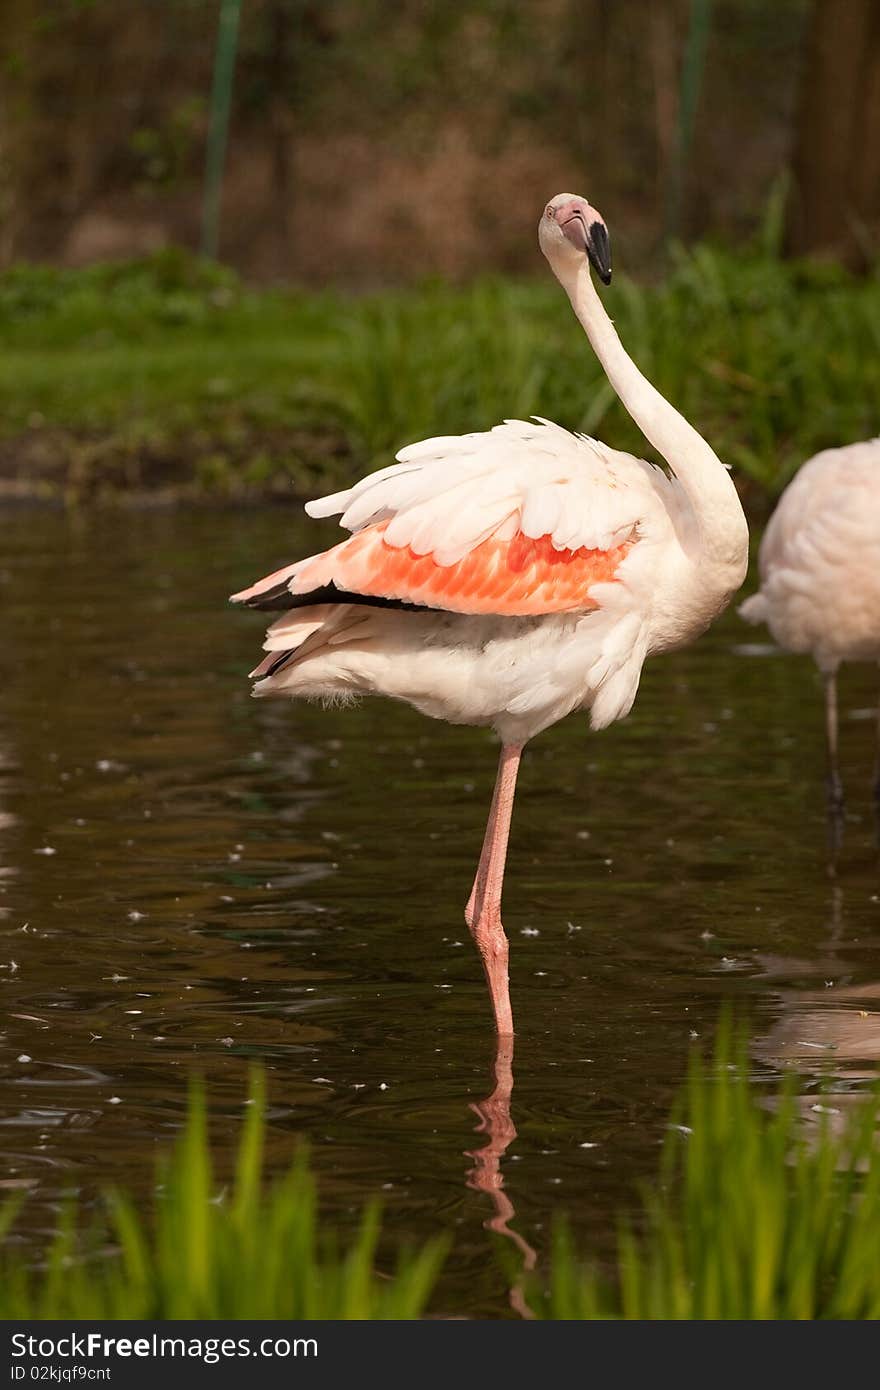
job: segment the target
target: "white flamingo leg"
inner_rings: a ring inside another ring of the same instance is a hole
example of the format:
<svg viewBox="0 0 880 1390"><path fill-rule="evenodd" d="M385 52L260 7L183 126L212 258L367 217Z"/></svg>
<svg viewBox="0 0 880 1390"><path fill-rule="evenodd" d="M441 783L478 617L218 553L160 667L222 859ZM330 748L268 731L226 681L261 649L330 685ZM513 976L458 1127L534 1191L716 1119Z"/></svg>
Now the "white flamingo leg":
<svg viewBox="0 0 880 1390"><path fill-rule="evenodd" d="M838 813L842 810L844 801L843 786L839 770L838 749L838 714L836 670L825 674L826 725L827 757L828 764L827 781L829 803L832 811Z"/></svg>
<svg viewBox="0 0 880 1390"><path fill-rule="evenodd" d="M513 1036L513 1026L508 979L508 943L501 921L500 909L509 832L518 770L522 752L522 745L505 745L501 751L494 795L476 879L466 914L470 911L471 919L468 923L481 957L491 995L497 1031L501 1036Z"/></svg>

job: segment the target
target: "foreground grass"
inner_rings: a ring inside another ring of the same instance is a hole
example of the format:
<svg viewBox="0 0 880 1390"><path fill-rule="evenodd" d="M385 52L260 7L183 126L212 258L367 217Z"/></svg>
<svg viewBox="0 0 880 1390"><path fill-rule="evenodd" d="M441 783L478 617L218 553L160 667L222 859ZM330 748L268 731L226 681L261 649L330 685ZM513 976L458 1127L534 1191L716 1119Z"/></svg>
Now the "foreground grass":
<svg viewBox="0 0 880 1390"><path fill-rule="evenodd" d="M875 1319L880 1313L880 1157L876 1142L878 1097L863 1101L837 1132L829 1122L841 1118L832 1105L813 1104L815 1124L805 1125L789 1085L770 1105L762 1105L746 1072L743 1049L733 1053L724 1034L710 1068L694 1065L664 1150L658 1182L646 1190L635 1225L623 1227L616 1269L602 1271L580 1260L560 1227L546 1278L531 1277L523 1293L535 1317L556 1319ZM33 1270L8 1242L0 1259L0 1318L210 1318L403 1319L420 1317L429 1305L444 1253L443 1241L434 1240L418 1251L402 1251L393 1270L377 1271L378 1210L369 1206L355 1238L344 1248L317 1218L315 1184L299 1158L285 1177L268 1186L262 1178L263 1101L259 1078L242 1132L234 1183L220 1193L212 1171L203 1100L195 1092L184 1132L173 1154L160 1163L154 1211L147 1218L119 1191L106 1195L98 1221L85 1230L74 1204L66 1208L43 1265ZM18 1208L11 1203L0 1211L0 1237L12 1229Z"/></svg>
<svg viewBox="0 0 880 1390"><path fill-rule="evenodd" d="M242 1132L232 1190L218 1195L213 1176L202 1096L194 1092L184 1133L170 1158L160 1163L154 1218L146 1223L131 1199L116 1190L106 1195L101 1219L87 1233L80 1230L75 1207L66 1208L43 1270L30 1273L11 1249L0 1262L0 1318L220 1319L413 1319L422 1313L442 1260L442 1243L436 1240L415 1253L403 1251L390 1277L378 1277L374 1267L379 1228L378 1208L372 1204L364 1213L358 1233L345 1250L318 1221L315 1184L301 1157L281 1180L267 1188L262 1183L262 1144L265 1124L262 1085L258 1079ZM11 1204L0 1221L0 1232L15 1219Z"/></svg>
<svg viewBox="0 0 880 1390"><path fill-rule="evenodd" d="M762 1107L747 1076L742 1049L735 1055L722 1035L713 1066L707 1071L696 1061L665 1145L658 1184L644 1190L638 1224L624 1223L614 1277L577 1263L564 1229L557 1232L549 1284L532 1299L537 1315L559 1319L621 1318L647 1320L872 1320L880 1316L880 1151L877 1146L878 1096L860 1102L844 1121L837 1106L815 1098L807 1108L812 1125L804 1123L792 1084Z"/></svg>
<svg viewBox="0 0 880 1390"><path fill-rule="evenodd" d="M485 278L464 289L437 283L355 297L332 292L247 291L225 270L171 250L144 261L72 271L22 267L0 276L0 475L79 493L165 484L213 494L314 492L387 460L405 442L428 435L486 428L506 417L542 414L641 454L646 444L614 398L558 287L546 278L528 282ZM786 263L758 248L739 256L699 246L676 257L664 282L646 288L620 275L605 297L630 352L661 390L700 428L764 503L778 492L802 460L821 447L871 436L880 429L880 278L857 281L836 267Z"/></svg>

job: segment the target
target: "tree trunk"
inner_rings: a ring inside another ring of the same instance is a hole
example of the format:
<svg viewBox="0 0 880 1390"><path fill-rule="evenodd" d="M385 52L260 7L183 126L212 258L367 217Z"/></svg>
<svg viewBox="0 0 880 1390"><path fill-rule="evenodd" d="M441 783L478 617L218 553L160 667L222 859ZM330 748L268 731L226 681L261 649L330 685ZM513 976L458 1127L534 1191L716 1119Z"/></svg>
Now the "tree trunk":
<svg viewBox="0 0 880 1390"><path fill-rule="evenodd" d="M792 166L794 183L789 209L787 246L791 253L835 255L853 267L864 267L876 252L880 235L880 0L815 0L808 31Z"/></svg>

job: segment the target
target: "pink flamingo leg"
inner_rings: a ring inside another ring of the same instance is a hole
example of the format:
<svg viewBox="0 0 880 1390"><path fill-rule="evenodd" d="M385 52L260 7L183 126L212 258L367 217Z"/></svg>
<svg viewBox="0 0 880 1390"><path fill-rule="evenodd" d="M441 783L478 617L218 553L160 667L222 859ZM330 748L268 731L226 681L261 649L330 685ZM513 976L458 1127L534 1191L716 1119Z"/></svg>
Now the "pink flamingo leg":
<svg viewBox="0 0 880 1390"><path fill-rule="evenodd" d="M505 864L517 775L522 752L522 745L505 745L501 752L494 794L476 878L465 913L468 925L480 953L491 995L497 1032L502 1036L512 1036L514 1031L509 995L508 972L508 942L502 925L500 912Z"/></svg>
<svg viewBox="0 0 880 1390"><path fill-rule="evenodd" d="M483 841L477 871L465 911L465 918L469 929L473 932L478 907L484 893L492 842L493 830L496 817L501 779L499 766L499 772L496 778L490 810Z"/></svg>

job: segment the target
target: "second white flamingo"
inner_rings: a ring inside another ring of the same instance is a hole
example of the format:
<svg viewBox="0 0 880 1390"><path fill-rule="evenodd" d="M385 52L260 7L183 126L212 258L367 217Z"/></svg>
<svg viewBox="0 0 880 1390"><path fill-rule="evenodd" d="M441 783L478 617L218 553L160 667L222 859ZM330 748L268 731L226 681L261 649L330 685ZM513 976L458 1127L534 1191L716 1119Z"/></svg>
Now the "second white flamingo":
<svg viewBox="0 0 880 1390"><path fill-rule="evenodd" d="M766 623L777 642L788 651L811 654L823 677L825 689L829 808L836 819L843 810L843 783L839 772L837 674L842 662L880 662L880 442L879 438L821 452L804 464L784 492L762 538L759 557L760 589L740 606L739 614L750 623ZM880 744L879 740L874 794L880 807Z"/></svg>

